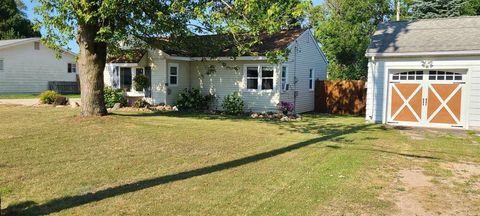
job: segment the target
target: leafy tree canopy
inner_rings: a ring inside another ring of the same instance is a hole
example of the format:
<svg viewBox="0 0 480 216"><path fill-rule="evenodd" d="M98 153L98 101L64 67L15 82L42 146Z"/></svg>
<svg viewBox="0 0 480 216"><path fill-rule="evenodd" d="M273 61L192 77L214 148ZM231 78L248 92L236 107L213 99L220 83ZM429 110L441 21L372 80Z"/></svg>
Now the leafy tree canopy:
<svg viewBox="0 0 480 216"><path fill-rule="evenodd" d="M371 36L374 31L377 24L385 19L387 15L391 15L390 2L386 0L325 0L324 4L315 7L309 20L314 28L316 34L329 61L328 71L330 79L366 79L367 73L367 60L365 57L365 50L367 49Z"/></svg>
<svg viewBox="0 0 480 216"><path fill-rule="evenodd" d="M0 40L11 39L15 39L31 37L39 37L40 35L39 31L34 31L32 23L27 19L25 14L23 11L26 7L21 0L3 0L0 6Z"/></svg>
<svg viewBox="0 0 480 216"><path fill-rule="evenodd" d="M458 16L465 15L465 9L471 0L415 0L412 6L412 19L422 19L435 18L454 17Z"/></svg>

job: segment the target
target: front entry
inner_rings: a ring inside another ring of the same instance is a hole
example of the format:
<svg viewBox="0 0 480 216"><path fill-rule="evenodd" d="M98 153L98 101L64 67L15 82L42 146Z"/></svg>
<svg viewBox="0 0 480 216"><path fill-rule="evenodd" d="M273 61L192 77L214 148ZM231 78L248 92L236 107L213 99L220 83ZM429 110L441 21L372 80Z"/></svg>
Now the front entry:
<svg viewBox="0 0 480 216"><path fill-rule="evenodd" d="M462 115L462 98L464 91L465 81L465 73L442 71L435 71L429 70L427 71L418 71L396 72L390 74L388 110L388 116L387 123L392 124L418 126L463 128L464 124L464 118Z"/></svg>

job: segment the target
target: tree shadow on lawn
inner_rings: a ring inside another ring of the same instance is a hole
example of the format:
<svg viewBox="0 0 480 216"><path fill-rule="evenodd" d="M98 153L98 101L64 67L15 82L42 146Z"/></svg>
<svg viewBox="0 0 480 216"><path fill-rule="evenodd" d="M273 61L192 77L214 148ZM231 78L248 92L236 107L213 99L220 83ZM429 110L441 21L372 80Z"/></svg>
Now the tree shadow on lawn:
<svg viewBox="0 0 480 216"><path fill-rule="evenodd" d="M372 128L372 124L362 124L358 125L352 125L347 128L343 127L335 129L329 130L329 134L280 148L234 160L200 168L174 174L157 177L117 186L90 193L71 196L67 196L50 200L43 204L38 204L32 201L28 201L8 206L5 210L5 214L10 215L20 214L23 215L40 215L49 214L84 205L90 203L125 194L177 181L188 179L213 173L237 167L271 158L280 155L321 142L328 141L339 137L343 135L369 131L378 129Z"/></svg>

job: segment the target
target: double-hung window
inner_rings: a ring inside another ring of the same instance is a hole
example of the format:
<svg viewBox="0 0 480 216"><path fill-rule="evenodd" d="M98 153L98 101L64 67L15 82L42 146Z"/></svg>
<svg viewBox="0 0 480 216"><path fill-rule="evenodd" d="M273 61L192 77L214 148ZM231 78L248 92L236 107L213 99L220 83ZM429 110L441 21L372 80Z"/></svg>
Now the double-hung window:
<svg viewBox="0 0 480 216"><path fill-rule="evenodd" d="M310 68L309 71L309 90L314 90L314 69Z"/></svg>
<svg viewBox="0 0 480 216"><path fill-rule="evenodd" d="M249 90L271 90L273 89L274 81L274 67L272 66L247 66L246 69L245 80L246 78L246 89Z"/></svg>
<svg viewBox="0 0 480 216"><path fill-rule="evenodd" d="M257 90L258 88L258 80L259 74L258 67L247 67L246 77L247 81L247 89L252 90Z"/></svg>
<svg viewBox="0 0 480 216"><path fill-rule="evenodd" d="M288 86L287 79L288 74L288 70L287 66L282 66L281 77L281 85L282 91L287 91L288 89L287 84Z"/></svg>
<svg viewBox="0 0 480 216"><path fill-rule="evenodd" d="M274 71L273 67L269 66L263 66L262 69L261 75L262 83L261 89L264 90L272 90L273 88L273 81Z"/></svg>
<svg viewBox="0 0 480 216"><path fill-rule="evenodd" d="M170 86L174 86L178 85L178 64L169 64L169 73L168 71L169 76L168 81L169 79L169 84Z"/></svg>
<svg viewBox="0 0 480 216"><path fill-rule="evenodd" d="M67 72L70 73L76 73L76 64L72 63L68 63L67 68Z"/></svg>

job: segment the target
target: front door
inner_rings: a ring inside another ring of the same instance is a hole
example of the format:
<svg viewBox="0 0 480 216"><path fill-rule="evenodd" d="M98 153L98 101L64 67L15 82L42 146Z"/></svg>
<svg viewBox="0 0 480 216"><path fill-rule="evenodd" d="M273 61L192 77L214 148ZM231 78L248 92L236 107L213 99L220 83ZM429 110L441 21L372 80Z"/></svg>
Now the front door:
<svg viewBox="0 0 480 216"><path fill-rule="evenodd" d="M390 74L388 111L388 123L392 124L418 126L443 127L463 127L462 104L463 89L465 85L464 78L465 74L456 72L434 71L415 71L399 72Z"/></svg>

